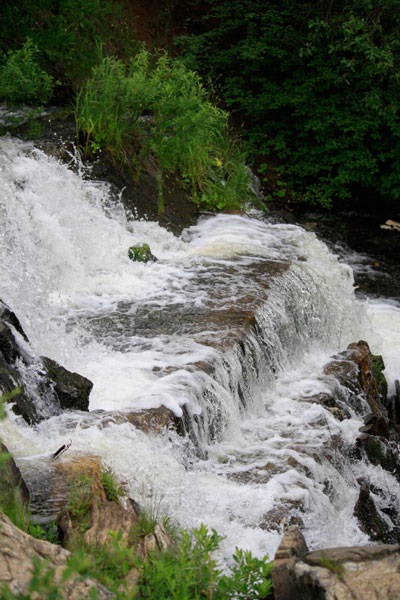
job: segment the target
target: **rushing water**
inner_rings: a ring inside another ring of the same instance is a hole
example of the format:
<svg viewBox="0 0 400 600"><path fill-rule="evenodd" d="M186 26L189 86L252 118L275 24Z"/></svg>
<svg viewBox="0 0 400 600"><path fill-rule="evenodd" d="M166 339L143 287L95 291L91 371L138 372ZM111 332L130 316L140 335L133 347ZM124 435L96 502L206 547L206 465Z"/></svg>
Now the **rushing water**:
<svg viewBox="0 0 400 600"><path fill-rule="evenodd" d="M307 543L312 547L367 543L352 513L359 489L358 478L365 477L400 503L400 487L394 478L375 467L343 458L324 460L324 453L335 435L350 445L363 421L360 415L340 422L321 406L306 400L327 388L320 374L329 357L360 338L368 341L373 352L383 354L391 390L400 370L400 308L395 302L358 300L355 296L352 269L338 260L317 237L297 226L273 223L256 213L247 216L221 215L204 218L177 238L153 222L127 218L118 199L107 184L88 180L23 142L8 137L0 140L0 296L17 314L34 350L89 378L94 383L89 414L69 411L30 428L12 414L1 426L1 434L31 486L49 467L47 457L69 438L73 441L68 454L91 453L99 455L124 483L130 495L151 510L169 514L183 526L192 527L204 522L226 536L222 551L228 555L236 545L273 556L289 513L302 519ZM169 430L162 434L146 434L127 423L112 419L112 413L162 406L191 415L194 432L190 441ZM128 246L145 241L159 261L145 264L129 261ZM237 317L247 308L256 313L256 326L243 335L243 322ZM202 364L214 365L212 370L198 368ZM231 340L244 338L238 348Z"/></svg>

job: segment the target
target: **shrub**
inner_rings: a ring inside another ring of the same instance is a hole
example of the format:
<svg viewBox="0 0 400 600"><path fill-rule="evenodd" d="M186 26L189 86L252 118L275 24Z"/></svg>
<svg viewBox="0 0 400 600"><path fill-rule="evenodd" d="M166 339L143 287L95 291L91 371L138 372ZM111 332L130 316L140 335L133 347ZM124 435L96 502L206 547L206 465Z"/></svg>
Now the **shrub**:
<svg viewBox="0 0 400 600"><path fill-rule="evenodd" d="M141 574L138 584L138 597L142 599L175 600L201 600L205 598L212 600L226 600L230 599L247 600L266 599L272 590L272 583L270 576L272 566L266 557L259 559L252 557L251 553L243 551L237 549L234 556L235 565L230 576L223 574L212 554L217 550L222 539L215 530L209 532L203 524L190 535L187 531L182 533L181 538L175 551L153 553L146 562L139 564Z"/></svg>
<svg viewBox="0 0 400 600"><path fill-rule="evenodd" d="M7 100L7 102L13 105L45 103L50 99L54 90L54 83L52 77L45 72L39 65L39 51L36 45L28 38L22 48L18 50L9 52L5 62L0 68L0 98Z"/></svg>

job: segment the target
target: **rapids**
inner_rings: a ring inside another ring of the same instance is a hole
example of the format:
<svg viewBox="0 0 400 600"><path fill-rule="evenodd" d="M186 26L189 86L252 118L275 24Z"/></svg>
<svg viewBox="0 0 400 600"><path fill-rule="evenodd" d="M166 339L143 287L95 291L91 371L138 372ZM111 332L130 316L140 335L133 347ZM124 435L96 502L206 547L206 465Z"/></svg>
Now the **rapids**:
<svg viewBox="0 0 400 600"><path fill-rule="evenodd" d="M396 302L356 298L352 268L337 259L316 236L297 226L273 222L261 214L205 216L178 238L155 223L126 214L114 189L44 155L32 145L9 137L0 138L0 297L16 313L35 351L89 378L94 383L89 413L67 412L30 428L12 413L0 425L0 433L35 495L40 496L40 482L49 466L46 458L67 440L73 440L68 454L97 453L124 483L127 493L155 514L167 514L188 529L203 522L225 536L221 552L229 557L235 545L273 557L289 512L295 519L300 513L309 548L368 543L352 514L361 475L387 489L391 499L400 503L400 490L395 478L366 463L356 467L340 456L337 463L316 459L334 435L351 442L363 421L358 415L340 422L321 406L303 400L325 389L319 373L331 355L359 339L367 340L374 354L382 354L391 391L400 371L400 309ZM162 434L145 434L128 423L104 422L104 415L160 406L191 416L192 435L189 440L169 431ZM158 260L152 264L133 263L127 256L129 246L146 241ZM256 313L256 327L248 331L239 316L246 310ZM214 366L212 370L198 368L202 363Z"/></svg>

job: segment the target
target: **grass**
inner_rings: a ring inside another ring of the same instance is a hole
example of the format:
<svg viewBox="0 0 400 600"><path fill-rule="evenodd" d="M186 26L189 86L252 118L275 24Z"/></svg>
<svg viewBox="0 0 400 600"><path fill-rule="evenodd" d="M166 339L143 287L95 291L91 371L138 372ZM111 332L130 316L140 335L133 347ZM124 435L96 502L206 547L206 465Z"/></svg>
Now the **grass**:
<svg viewBox="0 0 400 600"><path fill-rule="evenodd" d="M87 157L94 156L101 149L105 149L117 161L134 172L138 170L146 157L153 156L159 165L158 204L160 214L164 210L162 194L162 179L165 174L175 175L196 203L211 210L225 208L241 208L251 196L250 187L251 175L245 164L245 157L232 139L228 124L228 114L213 104L198 75L184 66L179 60L170 58L163 54L157 57L146 50L142 50L133 57L128 66L117 58L108 56L103 59L76 98L75 115L77 134L82 152Z"/></svg>
<svg viewBox="0 0 400 600"><path fill-rule="evenodd" d="M122 492L119 486L115 476L111 469L108 469L101 472L100 476L100 480L105 492L108 501L118 502Z"/></svg>
<svg viewBox="0 0 400 600"><path fill-rule="evenodd" d="M345 569L344 565L334 560L327 557L322 557L319 559L319 563L322 567L327 569L339 577L339 579L343 579L345 573Z"/></svg>

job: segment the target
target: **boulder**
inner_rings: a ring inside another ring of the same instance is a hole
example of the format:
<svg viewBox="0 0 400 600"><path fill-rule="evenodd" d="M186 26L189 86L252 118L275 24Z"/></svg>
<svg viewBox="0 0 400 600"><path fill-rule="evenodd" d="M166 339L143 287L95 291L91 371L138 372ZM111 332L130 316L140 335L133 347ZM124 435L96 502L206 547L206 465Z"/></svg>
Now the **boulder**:
<svg viewBox="0 0 400 600"><path fill-rule="evenodd" d="M296 582L300 600L377 600L394 600L400 597L400 546L390 545L380 545L376 546L337 548L315 551L306 555L303 561L297 562L294 569Z"/></svg>
<svg viewBox="0 0 400 600"><path fill-rule="evenodd" d="M21 507L25 513L24 518L28 519L29 495L29 491L23 479L20 471L13 458L9 453L7 448L4 444L0 443L0 453L6 455L3 459L2 465L0 469L0 504L3 508L8 506L12 506L16 505Z"/></svg>
<svg viewBox="0 0 400 600"><path fill-rule="evenodd" d="M274 600L377 600L394 600L400 597L400 545L382 544L368 546L330 548L309 552L299 527L293 526L286 530L275 555L272 576L274 587Z"/></svg>
<svg viewBox="0 0 400 600"><path fill-rule="evenodd" d="M82 375L69 371L55 361L47 357L42 357L44 367L49 378L53 383L55 392L57 396L62 409L72 409L88 411L89 405L89 399L90 393L93 387L93 383Z"/></svg>
<svg viewBox="0 0 400 600"><path fill-rule="evenodd" d="M146 263L150 261L153 262L158 260L151 252L149 245L146 243L140 243L130 247L128 251L128 255L131 260L134 261L142 262Z"/></svg>
<svg viewBox="0 0 400 600"><path fill-rule="evenodd" d="M297 587L294 569L297 562L303 559L308 552L307 546L303 536L298 526L293 525L288 527L275 554L272 575L274 594L274 600L300 600L300 596Z"/></svg>
<svg viewBox="0 0 400 600"><path fill-rule="evenodd" d="M98 582L77 576L72 576L65 580L63 576L70 553L61 547L42 540L35 539L14 526L4 514L0 512L0 586L7 585L12 594L16 597L50 597L49 587L53 585L63 599L68 600L81 600L95 597L99 600L107 600L115 597ZM44 590L38 593L29 587L37 564L41 565L42 580L45 573L54 572L54 584L51 580Z"/></svg>
<svg viewBox="0 0 400 600"><path fill-rule="evenodd" d="M5 393L7 401L12 402L12 407L15 413L20 415L30 424L35 424L42 420L61 413L63 408L72 408L80 410L88 410L89 396L92 386L90 381L78 374L69 372L60 365L49 358L38 356L34 351L17 317L5 303L0 300L0 395Z"/></svg>
<svg viewBox="0 0 400 600"><path fill-rule="evenodd" d="M396 541L396 533L392 530L390 528L383 517L379 513L370 492L370 488L368 484L364 482L361 486L359 496L354 508L354 514L357 518L361 530L368 534L372 541L379 541L389 543L394 543Z"/></svg>

